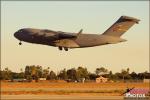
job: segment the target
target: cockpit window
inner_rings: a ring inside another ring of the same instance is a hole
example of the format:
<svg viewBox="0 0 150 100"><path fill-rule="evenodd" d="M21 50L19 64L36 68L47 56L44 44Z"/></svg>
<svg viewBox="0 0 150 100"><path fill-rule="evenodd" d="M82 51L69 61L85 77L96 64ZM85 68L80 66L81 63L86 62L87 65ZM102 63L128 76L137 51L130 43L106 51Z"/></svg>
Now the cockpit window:
<svg viewBox="0 0 150 100"><path fill-rule="evenodd" d="M19 32L23 32L22 28L20 31L19 29Z"/></svg>

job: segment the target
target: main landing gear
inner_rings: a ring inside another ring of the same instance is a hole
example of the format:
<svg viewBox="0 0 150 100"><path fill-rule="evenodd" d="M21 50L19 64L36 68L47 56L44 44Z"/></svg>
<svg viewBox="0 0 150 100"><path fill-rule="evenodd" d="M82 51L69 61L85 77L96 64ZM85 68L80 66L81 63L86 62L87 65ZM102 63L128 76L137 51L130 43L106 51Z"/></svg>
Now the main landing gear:
<svg viewBox="0 0 150 100"><path fill-rule="evenodd" d="M58 50L62 50L64 48L60 47L57 47L60 49Z"/></svg>
<svg viewBox="0 0 150 100"><path fill-rule="evenodd" d="M63 48L65 49L63 50L68 51L68 48L66 47Z"/></svg>
<svg viewBox="0 0 150 100"><path fill-rule="evenodd" d="M57 47L60 49L58 50L63 50L63 48L63 47L59 47L61 46ZM69 48L65 47L64 48L65 51L68 51L68 49Z"/></svg>

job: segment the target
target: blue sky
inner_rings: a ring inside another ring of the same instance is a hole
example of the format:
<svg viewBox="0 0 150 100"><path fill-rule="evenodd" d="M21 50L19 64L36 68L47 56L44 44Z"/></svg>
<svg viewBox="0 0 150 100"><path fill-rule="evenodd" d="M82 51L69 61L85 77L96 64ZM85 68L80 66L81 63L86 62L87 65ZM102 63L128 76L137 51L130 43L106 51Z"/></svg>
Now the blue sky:
<svg viewBox="0 0 150 100"><path fill-rule="evenodd" d="M147 1L85 1L37 1L2 1L1 12L1 58L1 63L2 69L8 67L14 71L19 71L20 68L23 68L27 65L40 65L45 67L49 67L53 70L58 71L64 68L69 68L81 66L86 67L92 72L98 67L105 67L115 72L128 67L133 71L141 72L142 71L149 70L149 2ZM14 32L22 28L30 27L32 28L49 29L58 31L73 32L77 32L81 29L83 29L83 33L100 34L104 32L108 28L122 15L125 15L135 17L141 20L139 24L134 25L130 30L125 33L122 37L129 41L123 43L96 47L80 49L72 49L67 52L61 51L53 47L33 44L25 43L21 46L18 45L18 40L13 37Z"/></svg>

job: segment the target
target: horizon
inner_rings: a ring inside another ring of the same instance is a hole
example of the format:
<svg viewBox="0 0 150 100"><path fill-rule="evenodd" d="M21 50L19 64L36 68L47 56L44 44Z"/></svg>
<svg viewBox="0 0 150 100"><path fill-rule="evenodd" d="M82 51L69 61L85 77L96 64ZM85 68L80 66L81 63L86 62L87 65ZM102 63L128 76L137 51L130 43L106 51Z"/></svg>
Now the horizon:
<svg viewBox="0 0 150 100"><path fill-rule="evenodd" d="M8 67L11 71L18 72L22 67L24 71L25 65L39 65L44 67L44 68L48 67L56 72L61 70L65 68L68 69L75 67L76 68L80 66L86 67L90 72L94 72L95 68L104 67L109 70L112 70L112 72L119 72L123 69L130 68L130 71L141 72L149 71L149 1L87 1L42 1L38 2L34 1L12 1L2 1L1 4L1 69ZM72 32L76 33L81 29L83 29L83 33L102 34L106 30L123 15L134 17L141 20L138 24L135 25L124 34L122 38L127 40L126 42L101 46L86 48L69 49L68 53L64 51L59 51L58 48L42 45L33 44L24 42L22 46L18 45L19 41L12 35L20 29L29 27L31 28L48 29L57 31Z"/></svg>
<svg viewBox="0 0 150 100"><path fill-rule="evenodd" d="M89 73L95 73L96 74L95 70L96 72L96 68L100 68L104 66L98 67L97 66L93 72L89 71L87 67L85 66L71 67L73 68L65 68L58 70L57 71L57 72L53 70L49 67L47 65L47 67L39 65L27 65L23 68L25 69L22 69L22 68L17 71L16 73L20 73L21 71L25 72L25 70L26 66L36 66L34 67L41 66L42 68L42 70L47 69L49 70L49 72L52 71L56 73L56 75L62 71L62 70L66 69L66 71L70 69L74 69L75 68L77 71L78 67L86 68ZM112 70L108 69L105 67L103 68L106 68L108 70L107 75L111 70L113 74L118 73L119 72L119 73L123 70L127 70L129 68L129 72L131 74L133 72L138 73L136 74L141 73L147 72L150 73L148 72L150 71L146 70L142 72L137 72L133 70L132 71L129 67L127 67L123 69L122 69L119 71L113 72ZM12 72L16 72L11 70L10 70L7 66L6 68L7 68ZM0 70L1 71L4 71L5 69L5 68L2 70ZM49 68L50 69L48 69L48 68Z"/></svg>

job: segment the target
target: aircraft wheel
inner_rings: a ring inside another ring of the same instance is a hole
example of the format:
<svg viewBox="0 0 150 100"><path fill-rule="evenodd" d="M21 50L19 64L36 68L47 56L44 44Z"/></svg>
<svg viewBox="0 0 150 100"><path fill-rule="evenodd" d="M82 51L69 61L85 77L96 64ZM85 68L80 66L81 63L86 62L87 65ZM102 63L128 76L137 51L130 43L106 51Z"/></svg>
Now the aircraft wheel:
<svg viewBox="0 0 150 100"><path fill-rule="evenodd" d="M64 50L67 51L68 51L68 48L64 47Z"/></svg>
<svg viewBox="0 0 150 100"><path fill-rule="evenodd" d="M58 47L60 51L61 49L62 51L62 47Z"/></svg>
<svg viewBox="0 0 150 100"><path fill-rule="evenodd" d="M21 41L20 40L19 45L22 45Z"/></svg>

